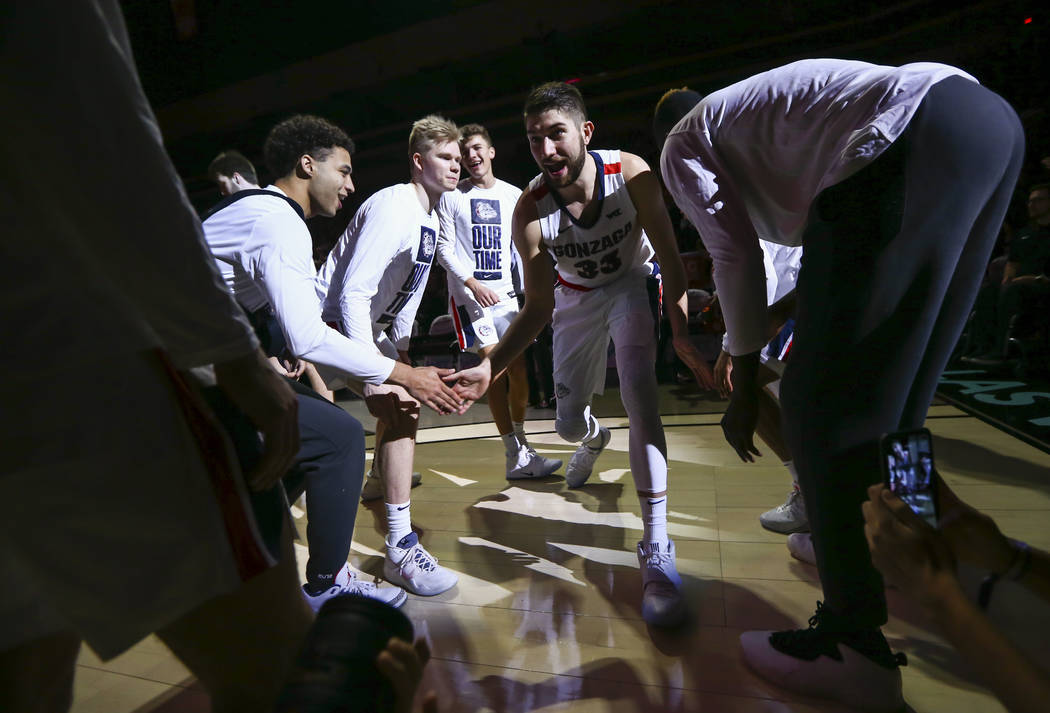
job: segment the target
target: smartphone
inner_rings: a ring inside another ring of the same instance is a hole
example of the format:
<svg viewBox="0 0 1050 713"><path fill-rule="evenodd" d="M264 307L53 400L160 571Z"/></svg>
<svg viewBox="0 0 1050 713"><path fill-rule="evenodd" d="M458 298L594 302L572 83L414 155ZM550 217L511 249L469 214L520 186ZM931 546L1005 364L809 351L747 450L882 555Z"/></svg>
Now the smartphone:
<svg viewBox="0 0 1050 713"><path fill-rule="evenodd" d="M938 520L935 470L933 458L932 438L929 431L925 428L909 431L904 431L885 434L880 440L880 462L884 483L917 514L933 527L937 527Z"/></svg>

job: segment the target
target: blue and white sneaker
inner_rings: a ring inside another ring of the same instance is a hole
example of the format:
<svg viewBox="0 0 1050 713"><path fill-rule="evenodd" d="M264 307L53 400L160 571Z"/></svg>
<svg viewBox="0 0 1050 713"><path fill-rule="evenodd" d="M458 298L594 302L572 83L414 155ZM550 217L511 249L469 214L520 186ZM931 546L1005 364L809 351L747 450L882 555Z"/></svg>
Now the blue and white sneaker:
<svg viewBox="0 0 1050 713"><path fill-rule="evenodd" d="M642 579L643 592L642 599L642 616L647 623L659 627L668 627L678 625L684 621L687 611L680 589L682 583L675 564L675 547L673 541L668 539L666 544L638 542L637 553Z"/></svg>
<svg viewBox="0 0 1050 713"><path fill-rule="evenodd" d="M399 585L408 591L421 596L433 596L448 590L458 582L458 575L439 565L436 559L419 543L417 533L411 532L400 540L395 546L388 545L384 567L384 576L389 582Z"/></svg>
<svg viewBox="0 0 1050 713"><path fill-rule="evenodd" d="M396 608L401 606L407 600L407 594L402 588L395 586L385 586L363 581L357 577L346 564L335 576L331 587L316 595L311 595L303 585L303 595L312 609L317 612L326 601L336 596L351 595L357 595L375 599Z"/></svg>

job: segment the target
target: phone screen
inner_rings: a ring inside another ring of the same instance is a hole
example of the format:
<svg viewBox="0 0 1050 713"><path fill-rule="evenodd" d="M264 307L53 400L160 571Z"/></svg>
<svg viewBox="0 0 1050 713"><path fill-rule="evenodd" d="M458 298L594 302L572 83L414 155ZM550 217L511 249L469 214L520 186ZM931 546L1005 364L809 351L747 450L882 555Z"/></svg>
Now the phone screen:
<svg viewBox="0 0 1050 713"><path fill-rule="evenodd" d="M937 517L932 439L928 429L892 433L884 435L880 443L882 472L885 484L915 512L933 527L937 527Z"/></svg>

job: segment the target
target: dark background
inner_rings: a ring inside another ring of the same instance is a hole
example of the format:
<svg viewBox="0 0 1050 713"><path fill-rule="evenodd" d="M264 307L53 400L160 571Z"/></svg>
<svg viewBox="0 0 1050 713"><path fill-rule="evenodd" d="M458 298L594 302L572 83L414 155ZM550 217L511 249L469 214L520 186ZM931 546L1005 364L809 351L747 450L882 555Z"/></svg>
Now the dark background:
<svg viewBox="0 0 1050 713"><path fill-rule="evenodd" d="M261 145L269 128L283 117L300 112L320 114L345 128L359 145L354 159L356 192L336 218L311 220L311 229L321 244L335 239L361 201L379 188L408 179L406 144L411 122L428 113L441 113L460 123L479 122L488 126L497 149L496 175L522 187L536 172L521 129L520 106L530 87L551 79L577 79L598 129L592 146L626 149L655 160L649 128L653 104L666 89L686 85L706 93L755 73L801 58L838 57L895 65L916 61L939 61L959 66L1011 101L1021 115L1028 135L1028 159L1019 189L1050 177L1038 160L1049 153L1047 125L1048 68L1047 3L1024 0L973 2L830 2L826 0L676 1L575 2L382 1L125 0L122 4L145 91L156 110L170 152L196 206L202 210L219 198L204 172L211 158L222 149L238 148L256 163L263 184L272 179L261 162ZM1023 204L1015 200L1010 222L1024 223Z"/></svg>

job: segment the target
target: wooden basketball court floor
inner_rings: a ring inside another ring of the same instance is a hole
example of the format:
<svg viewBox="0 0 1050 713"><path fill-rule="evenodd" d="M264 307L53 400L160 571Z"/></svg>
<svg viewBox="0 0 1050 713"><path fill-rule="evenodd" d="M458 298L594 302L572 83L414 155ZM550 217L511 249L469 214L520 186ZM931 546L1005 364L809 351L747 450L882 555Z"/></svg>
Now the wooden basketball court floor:
<svg viewBox="0 0 1050 713"><path fill-rule="evenodd" d="M455 589L433 598L410 597L403 609L434 652L423 687L438 692L441 711L628 713L662 711L750 713L837 711L843 707L793 695L761 681L742 664L737 637L746 629L803 627L821 597L815 569L789 557L782 536L762 530L756 519L761 512L782 502L789 489L790 474L770 453L753 464L743 464L724 442L718 422L725 403L676 386L661 386L661 406L670 455L669 523L692 612L692 623L677 633L648 629L639 615L640 584L634 548L641 534L639 510L628 467L627 423L614 388L596 402L595 412L614 435L586 487L569 492L561 478L510 484L504 478L503 449L483 403L460 418L424 414L415 461L424 483L413 491L413 521L426 548L461 576ZM1050 456L944 404L934 404L928 412L939 472L962 499L993 516L1006 534L1050 550ZM79 713L207 711L207 697L158 639L151 638L106 664L85 647L78 662L73 710ZM905 698L914 712L984 713L1005 710L979 683L979 675L930 630L906 600L890 590L890 621L884 630L893 648L907 653L910 663L903 671ZM1047 667L1050 606L1009 584L1001 584L990 614L1015 640ZM359 507L350 563L367 573L382 573L382 506ZM531 442L546 456L568 459L573 449L554 434L552 410L530 410L527 428ZM359 401L341 404L372 427ZM962 571L969 591L975 591L981 572ZM309 514L297 507L293 511L302 534Z"/></svg>

